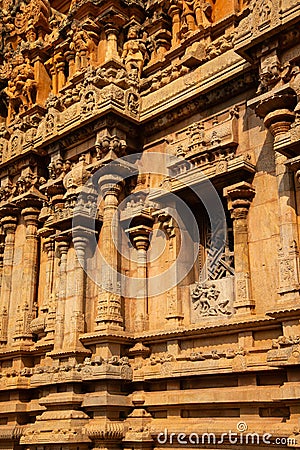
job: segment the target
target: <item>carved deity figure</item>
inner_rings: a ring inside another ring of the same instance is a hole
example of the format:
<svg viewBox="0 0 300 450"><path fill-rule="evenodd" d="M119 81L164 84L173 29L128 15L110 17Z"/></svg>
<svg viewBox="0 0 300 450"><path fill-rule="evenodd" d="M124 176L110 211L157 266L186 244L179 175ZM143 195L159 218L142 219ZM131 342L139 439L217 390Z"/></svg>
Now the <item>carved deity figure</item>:
<svg viewBox="0 0 300 450"><path fill-rule="evenodd" d="M269 20L271 14L272 8L273 5L271 0L263 0L262 4L261 4L259 12L260 14L260 22L263 23Z"/></svg>
<svg viewBox="0 0 300 450"><path fill-rule="evenodd" d="M144 64L146 52L146 47L144 41L141 39L139 39L138 32L138 26L133 26L129 28L127 38L128 36L128 40L123 47L122 60L125 64L126 69L129 74L136 74L139 79L141 76Z"/></svg>
<svg viewBox="0 0 300 450"><path fill-rule="evenodd" d="M76 56L75 57L75 66L76 72L83 68L88 66L91 63L95 62L96 58L96 52L97 48L96 44L88 32L82 26L78 26L75 30L73 35L72 42L70 46L70 49L75 51Z"/></svg>
<svg viewBox="0 0 300 450"><path fill-rule="evenodd" d="M180 41L180 39L187 37L191 33L197 30L210 25L212 20L212 0L171 0L169 12L172 18L172 24L173 44L177 45Z"/></svg>
<svg viewBox="0 0 300 450"><path fill-rule="evenodd" d="M196 29L194 15L194 0L183 0L182 5L181 25L181 29L182 33L192 32Z"/></svg>
<svg viewBox="0 0 300 450"><path fill-rule="evenodd" d="M197 283L195 288L192 293L192 300L194 309L199 311L199 314L203 316L231 315L231 311L227 308L230 300L219 300L220 293L215 284L210 284L206 283L202 284Z"/></svg>
<svg viewBox="0 0 300 450"><path fill-rule="evenodd" d="M20 64L14 67L11 73L11 77L8 82L8 86L4 90L9 99L8 118L8 123L10 123L13 118L16 114L21 113L32 107L34 100L34 95L36 87L36 83L34 79L34 73L28 59Z"/></svg>
<svg viewBox="0 0 300 450"><path fill-rule="evenodd" d="M194 3L194 9L196 18L196 22L198 27L207 26L211 24L212 16L212 6L210 2L205 0L195 0Z"/></svg>

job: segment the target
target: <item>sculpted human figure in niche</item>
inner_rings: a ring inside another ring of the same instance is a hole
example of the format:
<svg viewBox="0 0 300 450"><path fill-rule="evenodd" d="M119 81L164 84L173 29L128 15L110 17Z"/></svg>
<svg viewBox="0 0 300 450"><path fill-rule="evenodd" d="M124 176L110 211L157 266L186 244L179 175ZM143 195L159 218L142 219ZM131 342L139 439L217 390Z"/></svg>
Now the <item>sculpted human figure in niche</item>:
<svg viewBox="0 0 300 450"><path fill-rule="evenodd" d="M139 26L131 26L129 29L127 37L128 37L128 41L123 46L122 60L125 64L126 69L129 74L136 74L139 79L141 77L145 59L146 51L146 47L144 41L141 39L139 39Z"/></svg>
<svg viewBox="0 0 300 450"><path fill-rule="evenodd" d="M96 51L97 47L94 41L89 34L83 27L79 25L73 29L73 35L72 42L70 46L70 50L75 50L76 55L75 62L75 66L77 71L85 67L90 63L95 62L96 56Z"/></svg>
<svg viewBox="0 0 300 450"><path fill-rule="evenodd" d="M181 26L181 31L184 33L194 31L196 27L195 28L194 9L194 0L183 0L182 5Z"/></svg>
<svg viewBox="0 0 300 450"><path fill-rule="evenodd" d="M8 123L13 119L14 115L21 113L32 107L34 100L34 94L36 86L36 83L34 79L34 73L28 59L26 61L14 67L11 73L11 77L6 88L4 90L9 100Z"/></svg>
<svg viewBox="0 0 300 450"><path fill-rule="evenodd" d="M210 2L205 0L195 0L194 3L194 9L196 18L196 22L198 27L205 27L210 25L212 20L212 6Z"/></svg>
<svg viewBox="0 0 300 450"><path fill-rule="evenodd" d="M260 23L263 23L269 20L270 18L271 13L273 4L271 0L263 0L259 10L260 19Z"/></svg>

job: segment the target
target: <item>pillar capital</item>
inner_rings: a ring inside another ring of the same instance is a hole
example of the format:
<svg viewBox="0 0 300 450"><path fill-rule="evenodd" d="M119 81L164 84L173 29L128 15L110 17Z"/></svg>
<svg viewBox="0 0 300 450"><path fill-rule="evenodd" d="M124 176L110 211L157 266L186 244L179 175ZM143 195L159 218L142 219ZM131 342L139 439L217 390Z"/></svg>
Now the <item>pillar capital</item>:
<svg viewBox="0 0 300 450"><path fill-rule="evenodd" d="M17 226L17 217L14 215L8 215L10 216L6 216L1 219L1 226L2 226L5 233L6 234L14 234Z"/></svg>
<svg viewBox="0 0 300 450"><path fill-rule="evenodd" d="M108 175L104 175L98 180L98 185L102 194L104 198L108 195L112 195L116 197L120 194L124 185L124 182L122 176L115 174L106 174Z"/></svg>
<svg viewBox="0 0 300 450"><path fill-rule="evenodd" d="M168 11L168 15L169 14L172 19L175 15L180 14L181 10L182 10L179 6L178 4L172 4L169 9Z"/></svg>
<svg viewBox="0 0 300 450"><path fill-rule="evenodd" d="M111 35L115 35L114 36L118 37L119 31L118 26L115 25L111 23L107 23L104 27L104 30L107 38L108 37Z"/></svg>
<svg viewBox="0 0 300 450"><path fill-rule="evenodd" d="M125 230L129 233L130 239L135 248L139 251L140 250L147 251L149 247L150 243L150 239L149 239L152 228L148 226L144 225L139 225Z"/></svg>
<svg viewBox="0 0 300 450"><path fill-rule="evenodd" d="M290 88L284 88L275 92L269 92L251 101L248 105L254 109L257 116L263 119L265 127L270 131L275 138L279 135L290 130L291 126L295 119L295 114L294 110L297 103L297 96L295 91Z"/></svg>
<svg viewBox="0 0 300 450"><path fill-rule="evenodd" d="M26 238L30 238L32 237L37 238L38 219L40 212L41 211L37 208L32 207L28 207L21 210L21 214L25 222L26 228Z"/></svg>
<svg viewBox="0 0 300 450"><path fill-rule="evenodd" d="M66 235L57 235L55 238L59 251L60 257L62 257L64 255L66 255L69 249L71 240L71 236L68 234L64 234Z"/></svg>
<svg viewBox="0 0 300 450"><path fill-rule="evenodd" d="M230 212L233 219L241 218L245 218L247 216L250 205L255 195L255 190L251 184L246 182L240 182L236 184L225 188L223 193L228 202L228 208Z"/></svg>
<svg viewBox="0 0 300 450"><path fill-rule="evenodd" d="M21 210L21 214L23 217L26 224L36 224L38 223L38 219L40 212L41 211L37 208L33 207L26 207Z"/></svg>
<svg viewBox="0 0 300 450"><path fill-rule="evenodd" d="M73 229L73 234L72 238L77 257L78 260L81 266L81 267L85 267L85 263L86 251L91 241L91 239L93 235L92 231L87 229L83 227L77 227Z"/></svg>
<svg viewBox="0 0 300 450"><path fill-rule="evenodd" d="M248 232L247 217L250 205L255 194L255 191L252 185L244 181L228 187L224 189L224 195L227 199L228 203L228 208L231 214L233 221L234 245L235 277L235 299L234 306L239 314L250 314L255 306L252 298L250 272L249 250L248 243Z"/></svg>

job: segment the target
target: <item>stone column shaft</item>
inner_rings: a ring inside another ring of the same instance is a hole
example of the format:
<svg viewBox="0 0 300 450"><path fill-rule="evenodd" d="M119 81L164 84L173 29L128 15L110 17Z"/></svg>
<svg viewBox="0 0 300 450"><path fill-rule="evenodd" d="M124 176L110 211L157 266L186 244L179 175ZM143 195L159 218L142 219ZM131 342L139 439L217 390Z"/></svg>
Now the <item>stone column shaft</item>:
<svg viewBox="0 0 300 450"><path fill-rule="evenodd" d="M68 62L69 68L69 79L72 78L75 72L75 52L71 50L65 53L66 61Z"/></svg>
<svg viewBox="0 0 300 450"><path fill-rule="evenodd" d="M102 262L101 275L101 285L98 296L98 314L96 318L96 323L97 329L101 329L110 326L119 328L123 321L121 314L121 297L118 290L118 251L116 246L118 241L118 206L119 202L118 197L119 193L120 195L122 178L108 175L99 180L99 186L103 193L104 202L103 217L103 223L100 235L100 250Z"/></svg>
<svg viewBox="0 0 300 450"><path fill-rule="evenodd" d="M80 233L75 232L73 235L74 248L76 252L75 271L75 279L74 294L71 319L72 325L72 332L68 344L73 349L79 349L81 345L78 338L81 333L84 333L85 292L86 277L85 266L86 251L89 240Z"/></svg>
<svg viewBox="0 0 300 450"><path fill-rule="evenodd" d="M52 79L52 92L55 96L58 92L58 83L57 70L55 64L54 66L54 62L52 59L52 64L53 64L50 68L50 72Z"/></svg>
<svg viewBox="0 0 300 450"><path fill-rule="evenodd" d="M47 253L46 274L45 294L44 297L47 302L50 297L51 297L53 289L53 283L54 261L54 250L55 246L53 238L47 238L44 245L45 249Z"/></svg>
<svg viewBox="0 0 300 450"><path fill-rule="evenodd" d="M174 47L180 44L180 40L179 35L181 27L180 9L176 6L172 6L169 11L169 13L172 18L172 47Z"/></svg>
<svg viewBox="0 0 300 450"><path fill-rule="evenodd" d="M173 218L169 214L162 210L161 210L153 214L157 216L159 221L166 234L167 242L168 259L170 266L174 265L174 275L173 284L166 294L167 305L166 318L168 321L168 327L171 328L178 327L181 323L184 316L182 310L181 296L178 284L179 284L180 275L183 269L184 261L177 262L178 252L180 248L180 233L178 233L178 226Z"/></svg>
<svg viewBox="0 0 300 450"><path fill-rule="evenodd" d="M64 334L65 307L66 294L67 278L67 256L69 248L70 240L68 236L60 236L58 239L58 248L60 257L59 276L59 289L57 301L57 307L56 320L55 331L54 350L60 350L63 348Z"/></svg>
<svg viewBox="0 0 300 450"><path fill-rule="evenodd" d="M5 216L1 221L2 226L5 233L5 244L3 258L3 271L2 275L1 296L1 313L2 317L1 321L0 338L0 344L4 345L7 341L8 335L8 322L10 305L11 299L13 264L14 259L15 239L15 235L17 223L17 217L13 216Z"/></svg>
<svg viewBox="0 0 300 450"><path fill-rule="evenodd" d="M118 238L118 225L115 214L117 214L119 188L117 187L108 192L105 196L104 202L105 202L104 208L103 219L103 223L101 231L101 246L103 255L107 264L104 271L103 275L107 275L112 282L117 281L116 274L111 269L117 271L118 267L118 258L116 245Z"/></svg>
<svg viewBox="0 0 300 450"><path fill-rule="evenodd" d="M65 61L63 56L61 53L57 55L56 54L55 61L57 72L57 89L58 91L65 85L66 79L64 71L65 67Z"/></svg>
<svg viewBox="0 0 300 450"><path fill-rule="evenodd" d="M233 222L234 246L235 276L235 301L234 306L238 313L249 313L254 306L251 290L250 269L248 238L248 211L252 200L255 194L253 187L248 183L242 182L224 189L224 195L228 200L229 208Z"/></svg>
<svg viewBox="0 0 300 450"><path fill-rule="evenodd" d="M31 340L32 336L29 327L30 322L33 318L33 309L36 298L37 279L38 271L38 245L39 239L37 234L39 209L29 207L24 209L23 209L21 213L24 219L26 227L26 238L24 247L23 270L22 283L23 291L18 309L14 340Z"/></svg>
<svg viewBox="0 0 300 450"><path fill-rule="evenodd" d="M2 281L3 271L3 259L4 255L5 241L5 236L4 232L2 233L0 233L0 294L1 292Z"/></svg>
<svg viewBox="0 0 300 450"><path fill-rule="evenodd" d="M41 311L47 311L46 324L45 331L47 335L47 339L52 339L54 335L55 328L55 324L56 308L54 295L53 291L54 273L54 261L55 251L54 253L55 245L53 237L48 237L45 241L44 247L47 253L46 274L46 281L44 293L44 304L40 308Z"/></svg>
<svg viewBox="0 0 300 450"><path fill-rule="evenodd" d="M297 220L296 211L295 190L294 183L291 176L290 168L285 163L287 158L275 150L280 147L280 142L284 139L287 132L291 129L291 124L295 121L296 114L294 110L297 104L297 96L295 91L289 87L283 87L274 94L271 90L269 96L265 96L259 101L255 100L253 104L256 113L259 117L264 119L264 124L274 137L273 147L275 156L277 185L278 189L279 226L280 230L279 269L279 293L285 301L293 300L295 296L295 291L298 291L297 296L299 296L299 272L298 239Z"/></svg>
<svg viewBox="0 0 300 450"><path fill-rule="evenodd" d="M300 290L299 277L298 229L294 181L294 175L289 167L284 164L288 158L275 151L276 173L276 177L278 189L278 201L279 223L280 238L279 261L279 293L286 301L289 297L293 298L296 292Z"/></svg>
<svg viewBox="0 0 300 450"><path fill-rule="evenodd" d="M149 319L148 314L148 284L147 261L147 252L150 243L149 238L152 228L144 225L139 225L128 230L132 242L137 251L137 278L135 281L134 290L136 294L135 325L135 331L143 331L148 329L148 323Z"/></svg>
<svg viewBox="0 0 300 450"><path fill-rule="evenodd" d="M117 40L118 32L116 28L115 28L110 27L106 29L106 53L105 60L108 61L112 59L116 59L119 60L118 48L118 44Z"/></svg>

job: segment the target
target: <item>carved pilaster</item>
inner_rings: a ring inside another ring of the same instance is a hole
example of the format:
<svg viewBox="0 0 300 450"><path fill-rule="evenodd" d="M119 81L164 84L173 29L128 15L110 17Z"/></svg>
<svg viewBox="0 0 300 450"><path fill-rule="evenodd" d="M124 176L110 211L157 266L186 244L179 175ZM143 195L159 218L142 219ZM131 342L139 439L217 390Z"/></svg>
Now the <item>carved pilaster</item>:
<svg viewBox="0 0 300 450"><path fill-rule="evenodd" d="M39 312L45 316L45 321L42 321L44 329L43 330L46 334L45 340L52 340L54 337L56 312L55 295L53 291L54 279L54 263L55 251L54 230L45 228L41 229L38 233L45 238L44 243L44 249L47 255L46 270L46 276L44 294L44 300L43 304L39 306Z"/></svg>
<svg viewBox="0 0 300 450"><path fill-rule="evenodd" d="M26 238L24 247L22 285L24 290L17 308L17 315L14 335L13 337L15 342L20 341L31 341L32 335L30 328L30 323L34 317L34 307L36 307L36 293L38 270L38 237L37 233L38 223L38 218L40 211L36 208L29 207L24 209L21 211L26 227Z"/></svg>
<svg viewBox="0 0 300 450"><path fill-rule="evenodd" d="M118 288L119 284L118 279L118 252L116 247L118 240L118 213L119 195L122 189L123 182L121 177L117 175L105 175L99 179L98 183L104 199L103 218L103 223L100 235L101 261L102 266L101 271L101 285L99 289L97 307L96 327L98 330L108 327L118 328L122 325L123 319L121 315L121 296Z"/></svg>
<svg viewBox="0 0 300 450"><path fill-rule="evenodd" d="M143 331L148 329L148 295L147 272L147 252L150 242L149 238L152 228L145 225L139 225L128 230L131 241L136 249L137 251L137 278L135 281L134 290L136 293L135 325L135 331Z"/></svg>
<svg viewBox="0 0 300 450"><path fill-rule="evenodd" d="M165 232L168 249L168 260L170 265L174 267L175 274L174 275L174 286L169 289L166 294L167 304L167 313L166 318L168 321L168 327L173 328L179 326L182 322L184 316L182 310L182 305L178 282L182 268L178 266L183 263L178 261L178 255L180 247L180 239L178 231L178 226L173 218L163 210L160 210L152 214L157 217L161 227Z"/></svg>
<svg viewBox="0 0 300 450"><path fill-rule="evenodd" d="M85 270L86 264L86 252L88 247L89 241L88 237L86 235L86 230L80 229L73 229L73 241L76 254L75 259L75 266L74 268L75 274L74 278L75 282L74 296L72 300L72 306L70 307L71 313L70 321L71 329L70 337L68 344L69 349L81 349L82 345L79 341L79 334L84 333L84 315L86 284L86 274Z"/></svg>
<svg viewBox="0 0 300 450"><path fill-rule="evenodd" d="M279 294L284 301L293 300L296 290L299 294L299 266L298 243L298 232L295 195L293 175L289 167L286 163L287 157L275 150L280 149L279 143L285 142L286 137L295 119L295 114L294 109L297 103L297 99L295 91L289 87L283 87L281 90L265 94L260 101L253 102L256 114L260 117L264 119L264 123L274 137L274 144L273 142L276 171L276 176L278 192L278 209L280 237L280 247L278 256L279 268Z"/></svg>
<svg viewBox="0 0 300 450"><path fill-rule="evenodd" d="M172 20L172 47L174 47L180 44L180 38L181 20L180 16L181 12L180 8L175 4L172 4L169 10L169 15L171 16Z"/></svg>
<svg viewBox="0 0 300 450"><path fill-rule="evenodd" d="M287 300L294 298L296 291L299 295L300 284L299 281L299 258L298 245L299 239L298 232L295 194L294 187L294 175L290 167L286 163L287 157L276 152L275 154L276 174L278 193L278 208L280 239L280 247L278 255L279 269L279 293L282 299Z"/></svg>
<svg viewBox="0 0 300 450"><path fill-rule="evenodd" d="M68 64L69 70L69 79L72 78L75 73L75 52L71 50L67 50L69 51L65 52L65 57Z"/></svg>
<svg viewBox="0 0 300 450"><path fill-rule="evenodd" d="M55 327L55 331L54 350L60 350L63 348L64 336L65 309L66 292L67 282L67 258L70 242L70 237L67 235L58 235L56 239L59 256L60 260L59 265L59 283L58 281L59 291L57 297L56 320Z"/></svg>
<svg viewBox="0 0 300 450"><path fill-rule="evenodd" d="M7 342L8 334L8 326L9 314L11 299L11 294L12 278L14 257L15 243L15 235L17 223L17 218L15 214L13 215L8 215L2 218L1 223L3 230L5 234L4 252L3 257L3 268L2 277L1 296L0 300L1 308L0 337L0 344L2 345ZM13 212L7 211L11 213Z"/></svg>
<svg viewBox="0 0 300 450"><path fill-rule="evenodd" d="M1 291L2 282L3 268L3 261L5 245L5 234L3 230L1 230L0 233L0 293Z"/></svg>
<svg viewBox="0 0 300 450"><path fill-rule="evenodd" d="M234 306L238 313L249 313L254 307L251 290L250 269L248 239L248 213L251 202L255 194L254 188L248 183L244 182L241 182L224 189L224 195L228 201L228 206L233 222L234 244L235 278L235 299Z"/></svg>
<svg viewBox="0 0 300 450"><path fill-rule="evenodd" d="M119 61L120 59L118 52L118 29L110 24L105 27L106 39L106 50L105 61L108 61L112 59Z"/></svg>
<svg viewBox="0 0 300 450"><path fill-rule="evenodd" d="M64 86L66 81L65 72L65 61L64 56L61 52L56 55L55 56L55 62L57 70L57 74L58 92Z"/></svg>

